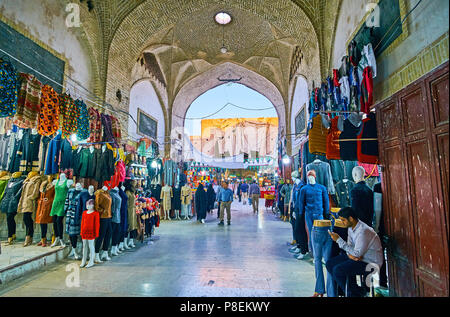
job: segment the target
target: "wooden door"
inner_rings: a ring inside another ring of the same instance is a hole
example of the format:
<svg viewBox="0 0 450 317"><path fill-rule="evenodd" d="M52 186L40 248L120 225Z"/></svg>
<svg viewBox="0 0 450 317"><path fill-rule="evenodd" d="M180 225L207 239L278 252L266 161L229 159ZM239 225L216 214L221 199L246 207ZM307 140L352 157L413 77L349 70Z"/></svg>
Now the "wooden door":
<svg viewBox="0 0 450 317"><path fill-rule="evenodd" d="M392 295L403 296L448 296L449 290L448 282L449 278L448 247L449 238L448 229L448 172L449 168L448 127L448 63L432 73L420 79L381 104L377 105L377 121L379 134L380 160L384 168L383 187L386 230L389 238L388 253L389 282Z"/></svg>

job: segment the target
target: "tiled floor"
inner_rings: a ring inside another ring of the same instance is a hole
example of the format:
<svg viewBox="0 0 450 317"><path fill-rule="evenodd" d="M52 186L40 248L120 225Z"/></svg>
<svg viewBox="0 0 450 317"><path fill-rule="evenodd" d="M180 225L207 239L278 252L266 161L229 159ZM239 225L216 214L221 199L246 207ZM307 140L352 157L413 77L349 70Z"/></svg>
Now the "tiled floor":
<svg viewBox="0 0 450 317"><path fill-rule="evenodd" d="M59 246L54 248L37 246L38 240L35 240L31 246L23 247L24 241L18 241L11 245L7 245L7 241L2 241L0 257L0 269L2 269L10 266L36 257L61 248Z"/></svg>
<svg viewBox="0 0 450 317"><path fill-rule="evenodd" d="M114 258L110 261L88 269L80 269L79 274L79 287L69 287L65 280L74 281L71 277L78 275L72 267L78 267L79 261L65 260L46 269L0 287L0 295L5 296L189 296L311 296L314 291L315 279L312 261L298 261L290 254L286 242L292 238L291 224L279 220L270 212L261 211L258 216L253 214L250 206L234 202L232 206L232 226L217 227L216 213L208 215L206 224L198 224L195 220L187 221L163 221L155 234L160 238L151 245L138 244L138 248Z"/></svg>

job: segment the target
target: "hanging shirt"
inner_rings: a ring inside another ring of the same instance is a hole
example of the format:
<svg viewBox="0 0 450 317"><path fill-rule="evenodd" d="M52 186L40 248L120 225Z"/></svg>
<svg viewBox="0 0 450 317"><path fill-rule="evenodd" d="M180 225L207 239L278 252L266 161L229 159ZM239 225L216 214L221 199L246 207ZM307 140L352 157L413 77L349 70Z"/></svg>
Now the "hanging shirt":
<svg viewBox="0 0 450 317"><path fill-rule="evenodd" d="M15 115L17 110L18 92L18 86L17 81L16 70L11 63L0 58L0 117L6 117Z"/></svg>
<svg viewBox="0 0 450 317"><path fill-rule="evenodd" d="M90 128L90 136L88 142L91 143L95 143L100 142L103 140L101 139L102 133L102 122L100 113L94 108L92 106L88 111L89 116Z"/></svg>
<svg viewBox="0 0 450 317"><path fill-rule="evenodd" d="M45 85L42 89L41 101L40 104L39 119L38 130L40 135L49 136L55 134L59 128L59 98L57 93L49 85Z"/></svg>
<svg viewBox="0 0 450 317"><path fill-rule="evenodd" d="M332 160L339 160L340 158L340 152L339 137L341 133L341 132L338 128L338 123L339 117L334 117L331 121L331 125L328 131L327 137L326 150L326 155L327 159Z"/></svg>
<svg viewBox="0 0 450 317"><path fill-rule="evenodd" d="M325 162L319 161L311 163L306 166L306 171L314 170L316 173L316 182L326 187L329 194L333 194L335 193L335 189L331 172L330 164Z"/></svg>
<svg viewBox="0 0 450 317"><path fill-rule="evenodd" d="M359 126L354 126L349 119L346 119L343 124L344 125L343 130L339 137L339 140L348 139L354 139L355 141L343 141L339 143L340 149L340 155L342 160L357 161L357 141L356 143L357 135L359 134L360 128Z"/></svg>
<svg viewBox="0 0 450 317"><path fill-rule="evenodd" d="M360 134L356 137L361 140L357 142L357 157L359 162L374 164L378 163L378 140L370 141L364 141L364 139L368 139L370 138L377 139L377 134L376 117L375 113L371 112L366 119L363 120Z"/></svg>

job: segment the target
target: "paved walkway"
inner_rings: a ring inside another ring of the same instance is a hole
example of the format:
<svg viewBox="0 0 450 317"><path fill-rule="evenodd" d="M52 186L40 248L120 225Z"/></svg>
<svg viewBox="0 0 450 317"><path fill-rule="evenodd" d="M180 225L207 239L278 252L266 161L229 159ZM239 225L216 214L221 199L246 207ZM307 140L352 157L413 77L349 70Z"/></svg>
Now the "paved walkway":
<svg viewBox="0 0 450 317"><path fill-rule="evenodd" d="M0 296L188 296L311 296L314 291L315 279L312 261L298 261L288 251L287 241L292 239L291 227L289 223L280 221L270 212L265 212L262 199L260 205L263 211L258 216L254 215L250 206L234 202L232 206L232 225L221 227L217 226L216 212L209 214L205 224L198 224L195 220L187 221L163 221L156 232L157 241L150 245L138 243L138 248L88 269L80 269L80 287L68 287L65 280L71 272L66 271L67 265L80 262L67 259L43 270L0 287Z"/></svg>

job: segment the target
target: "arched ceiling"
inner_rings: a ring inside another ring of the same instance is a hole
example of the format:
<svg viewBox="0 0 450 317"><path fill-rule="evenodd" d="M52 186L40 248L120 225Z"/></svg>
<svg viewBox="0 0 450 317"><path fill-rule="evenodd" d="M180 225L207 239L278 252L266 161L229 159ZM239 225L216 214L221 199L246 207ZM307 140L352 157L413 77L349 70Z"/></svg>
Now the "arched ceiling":
<svg viewBox="0 0 450 317"><path fill-rule="evenodd" d="M103 83L102 94L108 103L117 104L114 96L117 89L121 89L126 97L135 76L139 71L136 63L145 51L153 53L160 65L162 73L167 84L167 91L160 93L167 95L169 109L178 91L192 78L217 64L228 60L242 65L267 78L279 89L287 105L290 78L289 74L295 45L299 47L302 55L302 60L297 72L307 78L309 82L317 82L329 72L329 63L334 37L334 27L340 6L341 0L166 0L162 1L144 0L123 1L119 0L97 0L93 11L82 10L83 31L87 42L92 48L96 72ZM225 44L230 51L226 54L218 53L222 43L221 27L214 23L213 16L219 9L232 13L233 22L225 27Z"/></svg>

